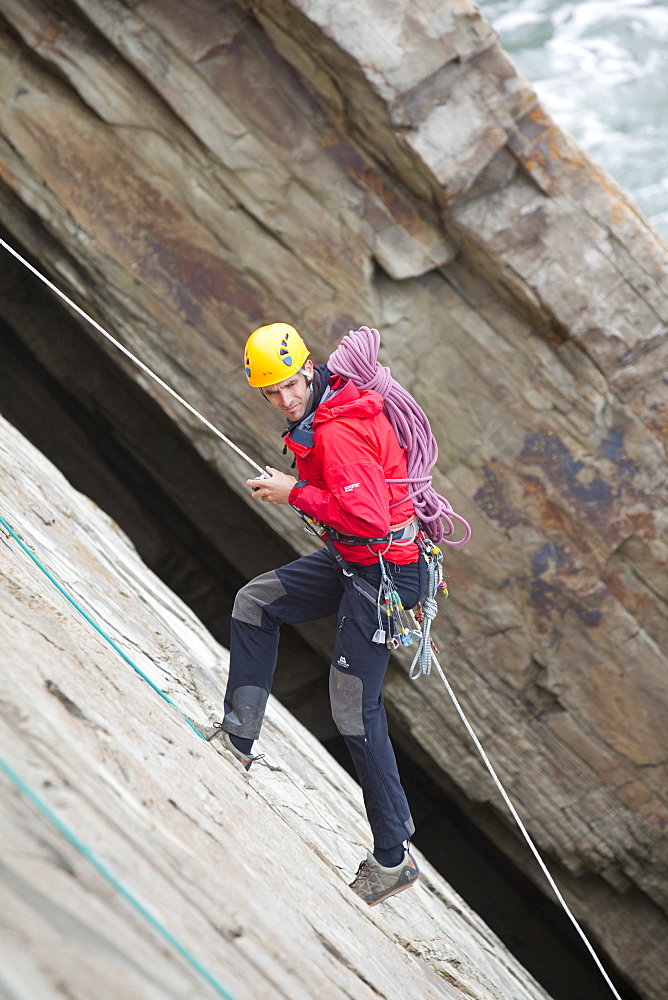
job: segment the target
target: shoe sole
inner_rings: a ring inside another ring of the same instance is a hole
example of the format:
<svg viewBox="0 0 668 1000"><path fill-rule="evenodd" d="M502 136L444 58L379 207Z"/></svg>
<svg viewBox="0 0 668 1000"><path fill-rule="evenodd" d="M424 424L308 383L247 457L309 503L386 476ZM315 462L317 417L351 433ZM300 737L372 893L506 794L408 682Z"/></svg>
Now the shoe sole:
<svg viewBox="0 0 668 1000"><path fill-rule="evenodd" d="M414 879L401 885L395 887L387 891L385 894L374 900L362 900L369 906L374 906L384 901L394 895L404 890L412 887L418 880L418 875Z"/></svg>
<svg viewBox="0 0 668 1000"><path fill-rule="evenodd" d="M224 731L220 730L209 738L208 742L212 743L215 739L219 745L216 747L226 758L232 757L235 762L243 769L244 773L248 773L254 760L245 759L243 756L239 756L233 747L224 741Z"/></svg>

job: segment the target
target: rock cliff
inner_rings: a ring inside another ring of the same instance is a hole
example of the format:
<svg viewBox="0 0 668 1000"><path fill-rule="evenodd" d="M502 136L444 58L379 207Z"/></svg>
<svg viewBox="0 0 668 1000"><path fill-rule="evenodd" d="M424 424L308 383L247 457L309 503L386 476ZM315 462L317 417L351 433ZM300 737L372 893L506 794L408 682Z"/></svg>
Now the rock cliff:
<svg viewBox="0 0 668 1000"><path fill-rule="evenodd" d="M0 887L3 952L0 995L20 1000L206 997L249 998L419 998L426 1000L545 1000L546 995L423 858L422 882L395 900L370 910L345 886L364 851L366 824L359 788L301 725L272 698L267 717L267 758L247 773L228 755L200 739L176 708L203 723L220 709L228 656L184 605L148 571L125 536L92 502L74 491L57 470L0 417L0 514L55 580L135 666L135 670L78 611L4 528L0 529L0 757L2 861Z"/></svg>
<svg viewBox="0 0 668 1000"><path fill-rule="evenodd" d="M444 665L523 817L577 913L617 969L649 1000L666 996L665 940L668 929L666 599L666 389L667 249L614 184L551 122L472 2L384 3L316 0L177 3L173 0L0 0L0 200L4 230L68 293L261 464L276 463L276 433L261 400L248 392L240 368L240 350L249 329L270 318L295 322L322 361L348 328L368 323L383 332L383 359L428 411L440 448L435 484L472 523L475 536L465 549L446 553L452 593L435 632ZM8 265L3 270L2 320L51 374L127 443L175 505L244 578L310 545L289 513L248 509L247 467L122 359L85 345L95 333L60 315ZM513 860L542 884L437 682L410 686L399 662L388 677L387 699L397 739ZM169 450L138 436L139 405L165 414L177 429ZM130 409L112 388L114 366L143 402ZM303 631L315 650L327 649L323 631ZM197 459L206 469L196 486L186 471Z"/></svg>

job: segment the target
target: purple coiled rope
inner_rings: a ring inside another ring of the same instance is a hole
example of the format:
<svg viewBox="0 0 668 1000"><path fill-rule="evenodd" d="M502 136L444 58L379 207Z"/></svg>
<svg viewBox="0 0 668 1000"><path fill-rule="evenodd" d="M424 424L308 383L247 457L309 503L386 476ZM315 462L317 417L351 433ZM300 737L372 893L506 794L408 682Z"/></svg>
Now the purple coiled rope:
<svg viewBox="0 0 668 1000"><path fill-rule="evenodd" d="M455 512L447 500L433 489L430 471L437 459L438 448L425 413L410 394L392 378L389 368L379 364L377 357L380 344L380 335L377 330L364 326L356 331L350 331L331 355L327 363L329 370L350 380L359 390L374 390L384 399L384 410L397 435L400 445L406 451L408 474L407 480L388 480L388 482L405 482L416 487L407 494L413 501L416 514L426 534L436 544L463 545L470 539L471 529L466 520ZM452 540L455 530L455 521L464 527L465 535L457 540Z"/></svg>

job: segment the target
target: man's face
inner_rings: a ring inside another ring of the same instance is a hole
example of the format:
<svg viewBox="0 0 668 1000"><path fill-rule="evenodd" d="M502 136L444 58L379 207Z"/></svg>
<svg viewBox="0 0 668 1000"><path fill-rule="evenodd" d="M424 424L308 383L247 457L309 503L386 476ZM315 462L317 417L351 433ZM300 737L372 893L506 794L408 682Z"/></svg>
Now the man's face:
<svg viewBox="0 0 668 1000"><path fill-rule="evenodd" d="M290 421L300 420L304 416L310 400L310 378L313 372L313 364L310 359L305 362L304 367L309 374L309 379L303 374L297 373L277 384L266 387L262 390L264 395L276 410Z"/></svg>

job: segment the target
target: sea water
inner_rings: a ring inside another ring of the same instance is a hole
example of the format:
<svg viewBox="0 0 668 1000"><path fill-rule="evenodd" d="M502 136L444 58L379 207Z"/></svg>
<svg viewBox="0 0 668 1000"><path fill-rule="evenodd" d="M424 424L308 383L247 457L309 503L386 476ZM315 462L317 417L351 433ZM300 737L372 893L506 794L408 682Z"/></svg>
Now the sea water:
<svg viewBox="0 0 668 1000"><path fill-rule="evenodd" d="M573 135L599 165L605 168L627 192L658 232L668 239L668 0L477 0L482 12L499 34L502 45L534 87L545 109L561 127Z"/></svg>

